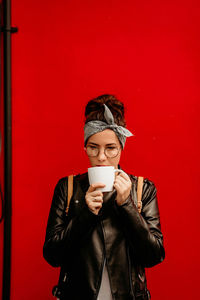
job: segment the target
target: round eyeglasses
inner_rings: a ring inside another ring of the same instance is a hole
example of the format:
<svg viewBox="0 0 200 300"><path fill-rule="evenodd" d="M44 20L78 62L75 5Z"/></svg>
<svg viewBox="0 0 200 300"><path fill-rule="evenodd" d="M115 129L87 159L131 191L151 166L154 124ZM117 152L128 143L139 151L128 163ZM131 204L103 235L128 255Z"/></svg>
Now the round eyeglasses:
<svg viewBox="0 0 200 300"><path fill-rule="evenodd" d="M105 156L109 158L113 158L117 156L120 150L121 149L115 146L107 146L104 150L104 152ZM100 149L99 147L91 145L87 145L89 146L86 146L86 152L89 157L97 157L99 155Z"/></svg>

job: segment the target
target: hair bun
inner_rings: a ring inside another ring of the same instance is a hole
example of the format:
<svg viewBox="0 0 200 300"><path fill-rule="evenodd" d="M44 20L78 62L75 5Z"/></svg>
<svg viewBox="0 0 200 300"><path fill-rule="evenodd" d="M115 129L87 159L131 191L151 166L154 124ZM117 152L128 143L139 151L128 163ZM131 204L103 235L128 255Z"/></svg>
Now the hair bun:
<svg viewBox="0 0 200 300"><path fill-rule="evenodd" d="M86 123L93 120L97 120L104 121L105 123L104 112L104 104L106 104L112 113L116 124L117 124L121 126L126 127L126 122L124 116L124 106L122 102L117 99L114 95L105 94L91 100L87 103L85 110L85 119L86 117L85 123Z"/></svg>

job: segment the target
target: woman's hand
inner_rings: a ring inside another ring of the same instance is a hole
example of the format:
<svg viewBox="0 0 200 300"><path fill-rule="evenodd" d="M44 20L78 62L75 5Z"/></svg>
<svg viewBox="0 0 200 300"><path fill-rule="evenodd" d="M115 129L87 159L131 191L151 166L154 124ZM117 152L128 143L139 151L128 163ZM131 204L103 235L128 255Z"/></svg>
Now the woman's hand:
<svg viewBox="0 0 200 300"><path fill-rule="evenodd" d="M101 183L96 183L91 185L86 193L85 199L88 207L94 214L98 215L100 209L101 209L103 201L103 193L101 191L97 191L96 189L105 187L105 185Z"/></svg>
<svg viewBox="0 0 200 300"><path fill-rule="evenodd" d="M121 172L118 176L117 174L114 182L114 186L117 192L117 194L116 201L118 205L122 205L126 200L129 197L132 185L132 183L129 177L125 172Z"/></svg>

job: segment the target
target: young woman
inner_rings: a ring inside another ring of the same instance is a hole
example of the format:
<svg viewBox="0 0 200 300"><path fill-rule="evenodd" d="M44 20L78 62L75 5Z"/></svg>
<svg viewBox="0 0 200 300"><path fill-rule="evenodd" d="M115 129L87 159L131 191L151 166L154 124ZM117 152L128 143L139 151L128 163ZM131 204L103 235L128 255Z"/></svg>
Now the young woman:
<svg viewBox="0 0 200 300"><path fill-rule="evenodd" d="M144 180L142 196L142 208L140 214L137 205L137 177L122 172L115 176L114 188L112 192L103 193L98 189L105 186L100 182L89 186L88 173L74 176L73 187L73 194L70 204L68 216L65 212L67 200L68 183L67 178L60 179L55 189L49 216L43 250L44 257L48 263L55 267L61 266L60 299L79 300L131 300L150 299L150 294L146 286L145 267L151 267L161 262L164 258L163 238L160 227L160 220L156 195L156 189L153 183L147 179ZM103 95L88 102L85 110L84 143L91 167L102 166L113 166L119 168L120 158L125 144L126 138L132 135L126 128L123 103L111 95Z"/></svg>

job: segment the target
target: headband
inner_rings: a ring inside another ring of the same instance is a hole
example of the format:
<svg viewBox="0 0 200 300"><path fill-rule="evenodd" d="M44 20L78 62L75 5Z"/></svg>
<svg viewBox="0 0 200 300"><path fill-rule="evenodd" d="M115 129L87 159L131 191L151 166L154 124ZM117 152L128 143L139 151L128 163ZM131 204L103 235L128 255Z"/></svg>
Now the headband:
<svg viewBox="0 0 200 300"><path fill-rule="evenodd" d="M114 122L114 118L109 108L104 104L104 115L106 122L105 122L98 120L90 121L85 124L84 129L84 143L86 146L86 143L89 137L96 133L103 131L106 129L110 129L114 131L116 134L122 146L122 148L124 148L126 137L134 136L133 135L129 130L128 131L125 127L119 126Z"/></svg>

